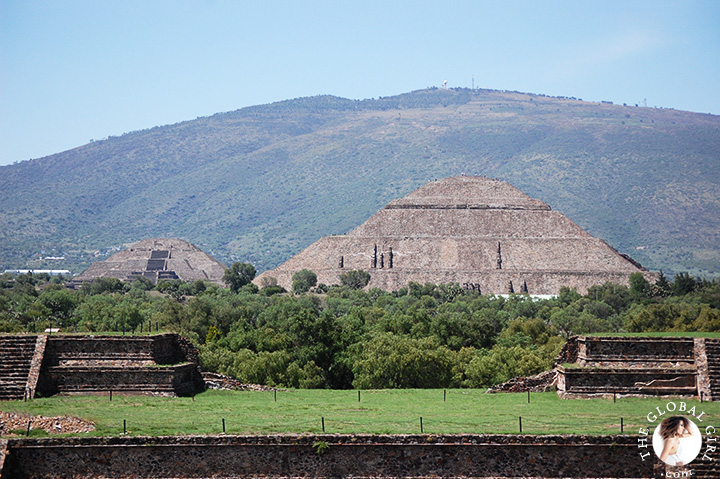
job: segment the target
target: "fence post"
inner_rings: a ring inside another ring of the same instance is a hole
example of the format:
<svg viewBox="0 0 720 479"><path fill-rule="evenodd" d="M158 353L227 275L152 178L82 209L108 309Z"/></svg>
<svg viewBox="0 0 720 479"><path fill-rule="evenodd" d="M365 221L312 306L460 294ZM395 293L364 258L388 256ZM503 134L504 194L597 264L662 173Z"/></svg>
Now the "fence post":
<svg viewBox="0 0 720 479"><path fill-rule="evenodd" d="M359 389L358 391L358 402L362 401L361 400L361 393Z"/></svg>
<svg viewBox="0 0 720 479"><path fill-rule="evenodd" d="M222 418L222 425L223 435L226 431L225 418Z"/></svg>
<svg viewBox="0 0 720 479"><path fill-rule="evenodd" d="M124 418L123 423L123 434L127 434L126 424L126 420Z"/></svg>
<svg viewBox="0 0 720 479"><path fill-rule="evenodd" d="M621 419L620 423L621 429L621 434L624 433L624 418L621 417L620 419Z"/></svg>
<svg viewBox="0 0 720 479"><path fill-rule="evenodd" d="M324 417L321 417L322 427L322 432L325 433L325 422Z"/></svg>
<svg viewBox="0 0 720 479"><path fill-rule="evenodd" d="M527 403L530 404L530 389L528 389L527 392Z"/></svg>
<svg viewBox="0 0 720 479"><path fill-rule="evenodd" d="M443 401L444 402L446 402L446 392L448 391L444 390Z"/></svg>
<svg viewBox="0 0 720 479"><path fill-rule="evenodd" d="M421 433L424 433L423 423L423 419L421 415L420 420L420 425Z"/></svg>
<svg viewBox="0 0 720 479"><path fill-rule="evenodd" d="M519 431L522 435L522 418L523 417L519 416Z"/></svg>

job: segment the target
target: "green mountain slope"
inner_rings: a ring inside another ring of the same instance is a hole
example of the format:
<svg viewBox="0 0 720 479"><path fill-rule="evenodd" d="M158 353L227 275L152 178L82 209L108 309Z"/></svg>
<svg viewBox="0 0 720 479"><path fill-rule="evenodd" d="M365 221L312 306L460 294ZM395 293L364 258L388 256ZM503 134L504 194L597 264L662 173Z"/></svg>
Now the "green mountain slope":
<svg viewBox="0 0 720 479"><path fill-rule="evenodd" d="M649 268L716 276L720 270L720 117L674 110L643 108L499 91L430 89L377 100L356 101L324 96L279 102L114 137L47 157L0 168L0 268L50 266L78 271L123 244L154 236L180 237L194 243L227 263L238 260L252 262L259 271L273 267L322 236L349 231L391 200L404 195L432 179L466 173L505 179L531 196L543 200L619 250L629 254ZM43 256L65 254L62 264L40 260Z"/></svg>

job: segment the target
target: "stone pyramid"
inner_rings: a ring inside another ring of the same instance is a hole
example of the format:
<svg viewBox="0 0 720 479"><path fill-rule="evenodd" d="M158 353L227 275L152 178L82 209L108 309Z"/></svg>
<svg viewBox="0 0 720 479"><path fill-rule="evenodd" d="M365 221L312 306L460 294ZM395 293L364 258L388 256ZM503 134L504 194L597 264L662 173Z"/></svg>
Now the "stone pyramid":
<svg viewBox="0 0 720 479"><path fill-rule="evenodd" d="M397 290L409 282L441 284L453 282L485 294L522 293L545 295L557 294L563 285L585 293L590 286L610 281L627 285L630 273L641 272L651 281L656 277L626 255L620 254L605 242L592 236L572 221L540 200L531 198L506 182L482 177L461 176L434 181L400 199L394 200L350 233L322 238L280 266L259 276L255 282L260 285L264 277L274 277L282 287L291 288L293 273L305 268L317 273L319 283L338 284L340 275L351 270L364 270L371 274L370 288L376 287L386 290Z"/></svg>
<svg viewBox="0 0 720 479"><path fill-rule="evenodd" d="M89 268L72 281L76 283L87 282L103 277L111 277L126 281L130 281L139 276L147 277L153 281L179 279L189 282L197 280L208 280L224 286L222 279L226 266L216 260L189 242L179 239L161 238L143 240L133 244L127 248L111 256L106 260L92 264Z"/></svg>

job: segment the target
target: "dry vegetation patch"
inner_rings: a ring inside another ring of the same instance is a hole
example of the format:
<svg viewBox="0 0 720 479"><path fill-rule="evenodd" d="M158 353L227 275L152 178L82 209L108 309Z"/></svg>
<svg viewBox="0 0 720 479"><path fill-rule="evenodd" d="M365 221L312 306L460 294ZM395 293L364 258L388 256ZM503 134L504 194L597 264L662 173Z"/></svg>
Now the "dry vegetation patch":
<svg viewBox="0 0 720 479"><path fill-rule="evenodd" d="M31 431L34 429L41 429L50 434L75 433L80 433L89 432L95 430L95 425L91 422L79 418L62 416L53 417L35 416L10 412L0 411L0 436L6 436L16 434L19 430L27 431L29 422Z"/></svg>

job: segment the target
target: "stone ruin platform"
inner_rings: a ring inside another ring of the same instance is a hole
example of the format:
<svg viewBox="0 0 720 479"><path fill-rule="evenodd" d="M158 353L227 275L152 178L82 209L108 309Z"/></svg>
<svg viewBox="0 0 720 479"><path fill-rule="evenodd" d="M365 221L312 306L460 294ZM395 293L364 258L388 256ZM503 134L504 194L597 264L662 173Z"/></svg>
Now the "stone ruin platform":
<svg viewBox="0 0 720 479"><path fill-rule="evenodd" d="M705 401L720 401L720 339L683 337L620 337L576 336L568 339L559 355L554 369L529 378L515 378L503 384L491 388L489 392L506 392L543 391L554 387L560 396L566 398L579 398L625 396L675 396L697 397Z"/></svg>
<svg viewBox="0 0 720 479"><path fill-rule="evenodd" d="M139 394L173 396L188 396L204 390L205 386L200 372L197 351L187 340L173 332L143 337L63 335L15 336L0 336L0 400L30 399L39 396L45 397L57 394Z"/></svg>

